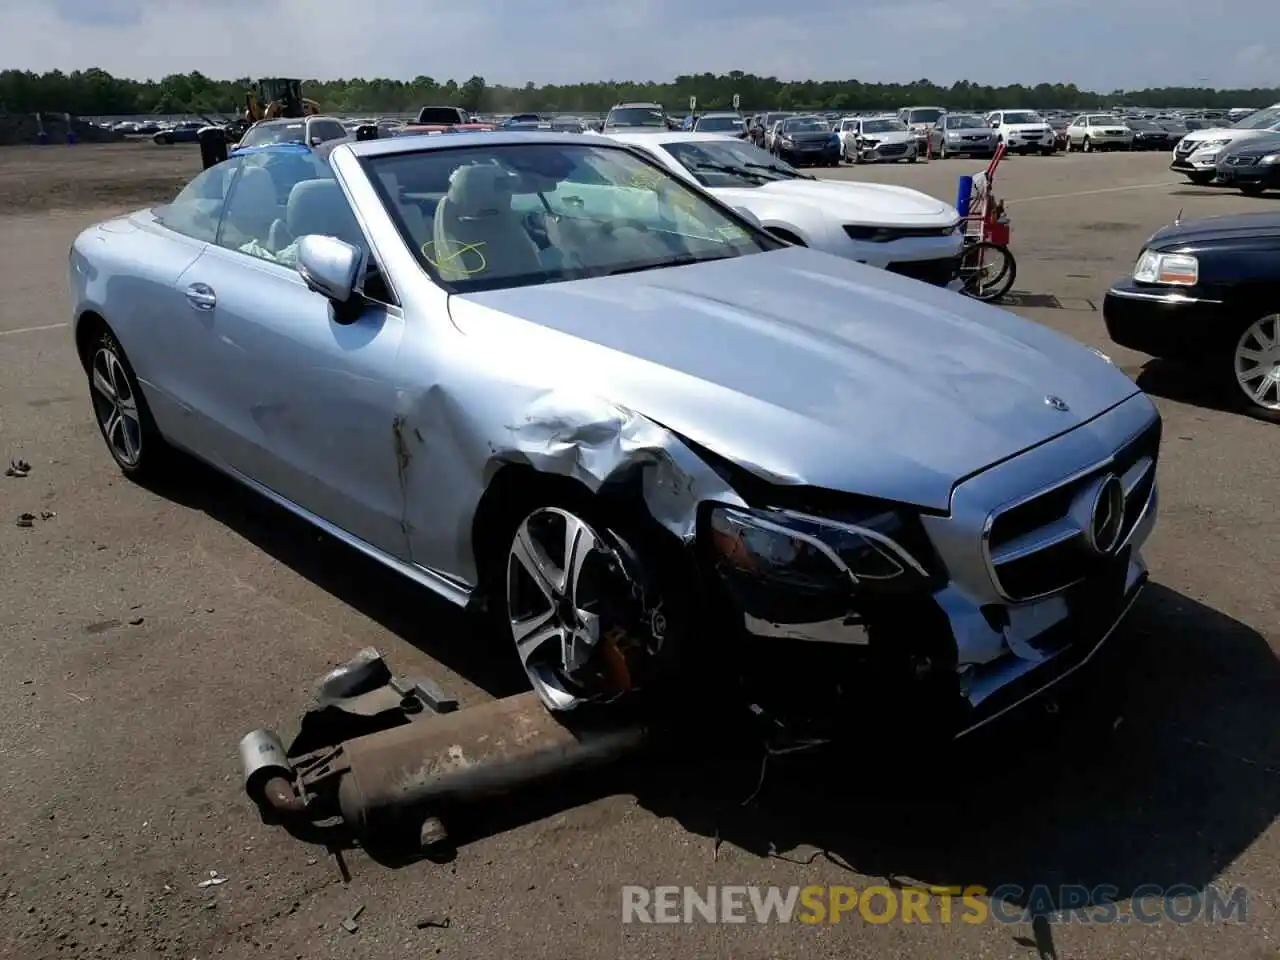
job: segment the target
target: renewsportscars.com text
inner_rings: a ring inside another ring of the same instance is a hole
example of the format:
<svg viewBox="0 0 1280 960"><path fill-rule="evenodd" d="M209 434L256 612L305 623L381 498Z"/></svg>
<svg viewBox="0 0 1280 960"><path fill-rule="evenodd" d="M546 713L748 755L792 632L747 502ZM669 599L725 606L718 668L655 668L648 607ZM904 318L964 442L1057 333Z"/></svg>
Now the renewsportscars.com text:
<svg viewBox="0 0 1280 960"><path fill-rule="evenodd" d="M780 923L827 924L856 919L875 924L893 923L938 924L1028 923L1040 916L1059 923L1101 924L1223 922L1246 922L1249 892L1243 887L1199 890L1187 885L1171 887L1141 886L1122 899L1119 888L1105 884L1090 888L1082 885L1020 887L1016 885L955 887L825 886L788 887L762 886L657 887L627 886L622 887L622 919L624 923Z"/></svg>

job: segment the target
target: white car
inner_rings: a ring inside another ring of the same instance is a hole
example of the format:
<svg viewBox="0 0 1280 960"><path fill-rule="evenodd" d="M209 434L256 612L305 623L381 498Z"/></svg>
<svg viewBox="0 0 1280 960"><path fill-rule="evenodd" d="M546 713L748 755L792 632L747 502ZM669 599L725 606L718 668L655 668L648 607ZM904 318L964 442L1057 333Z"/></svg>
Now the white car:
<svg viewBox="0 0 1280 960"><path fill-rule="evenodd" d="M1032 111L1019 110L995 111L987 114L987 121L996 133L999 141L1005 144L1007 151L1016 153L1029 153L1038 152L1048 156L1055 152L1055 135L1050 125L1038 114Z"/></svg>
<svg viewBox="0 0 1280 960"><path fill-rule="evenodd" d="M916 139L913 132L904 122L893 116L874 117L849 117L841 120L838 130L841 142L841 158L854 163L907 160L915 163L918 153Z"/></svg>
<svg viewBox="0 0 1280 960"><path fill-rule="evenodd" d="M956 288L955 272L963 241L960 219L955 207L913 189L893 185L813 179L753 145L730 136L684 132L661 134L616 134L612 139L643 149L666 168L695 183L722 202L740 210L782 239L938 285Z"/></svg>
<svg viewBox="0 0 1280 960"><path fill-rule="evenodd" d="M1204 129L1190 132L1175 146L1170 169L1184 174L1193 183L1202 185L1211 182L1216 175L1217 160L1224 149L1241 141L1280 131L1280 103L1256 112L1228 127Z"/></svg>
<svg viewBox="0 0 1280 960"><path fill-rule="evenodd" d="M1067 138L1066 149L1070 151L1078 148L1084 152L1111 149L1131 149L1133 142L1133 132L1120 117L1106 114L1086 114L1074 118L1066 129Z"/></svg>

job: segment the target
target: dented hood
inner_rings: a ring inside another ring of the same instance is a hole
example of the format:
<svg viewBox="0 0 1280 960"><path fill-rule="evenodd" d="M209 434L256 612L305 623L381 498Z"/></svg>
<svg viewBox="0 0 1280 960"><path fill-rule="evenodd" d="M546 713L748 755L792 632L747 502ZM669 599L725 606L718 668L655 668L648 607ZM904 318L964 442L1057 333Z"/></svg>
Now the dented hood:
<svg viewBox="0 0 1280 960"><path fill-rule="evenodd" d="M1089 420L1138 391L1133 381L1088 348L1047 328L957 294L813 250L790 248L727 260L609 277L455 296L449 299L454 322L484 351L522 358L521 377L545 380L547 388L582 390L627 407L775 482L807 484L945 510L956 481ZM1045 401L1050 394L1067 402L1065 413Z"/></svg>

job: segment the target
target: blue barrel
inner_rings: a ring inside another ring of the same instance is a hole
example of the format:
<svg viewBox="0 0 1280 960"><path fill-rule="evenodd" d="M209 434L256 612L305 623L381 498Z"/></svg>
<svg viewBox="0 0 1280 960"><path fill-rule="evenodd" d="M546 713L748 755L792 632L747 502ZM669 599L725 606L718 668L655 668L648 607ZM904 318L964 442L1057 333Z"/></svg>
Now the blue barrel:
<svg viewBox="0 0 1280 960"><path fill-rule="evenodd" d="M69 145L75 144L77 141L76 133L72 130L68 130L66 136L66 143Z"/></svg>
<svg viewBox="0 0 1280 960"><path fill-rule="evenodd" d="M47 145L50 141L49 135L46 131L40 130L37 135L37 143L41 145Z"/></svg>
<svg viewBox="0 0 1280 960"><path fill-rule="evenodd" d="M961 217L968 216L970 206L973 188L973 178L970 174L959 177L956 205L956 208Z"/></svg>

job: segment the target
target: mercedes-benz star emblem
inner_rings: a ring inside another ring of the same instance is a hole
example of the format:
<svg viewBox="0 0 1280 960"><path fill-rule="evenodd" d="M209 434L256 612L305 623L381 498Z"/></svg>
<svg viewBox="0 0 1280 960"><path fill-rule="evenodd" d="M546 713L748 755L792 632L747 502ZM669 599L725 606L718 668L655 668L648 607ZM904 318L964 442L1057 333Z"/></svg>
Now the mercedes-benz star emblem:
<svg viewBox="0 0 1280 960"><path fill-rule="evenodd" d="M1066 402L1061 398L1055 395L1047 395L1045 398L1045 403L1054 409L1061 412L1068 412L1070 408Z"/></svg>
<svg viewBox="0 0 1280 960"><path fill-rule="evenodd" d="M1113 474L1108 474L1099 485L1092 503L1088 533L1089 546L1097 553L1103 555L1112 553L1118 546L1123 528L1125 508L1124 489L1120 479Z"/></svg>

